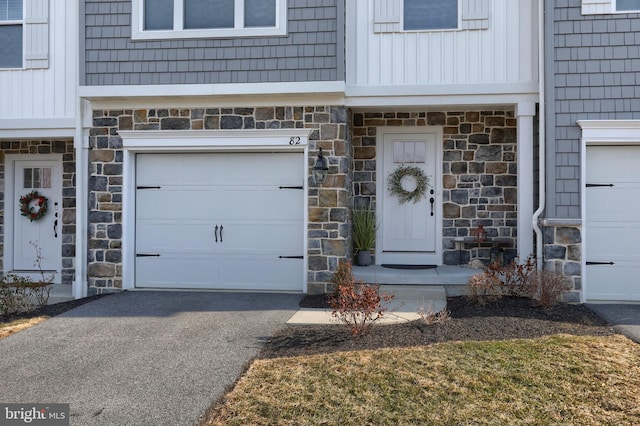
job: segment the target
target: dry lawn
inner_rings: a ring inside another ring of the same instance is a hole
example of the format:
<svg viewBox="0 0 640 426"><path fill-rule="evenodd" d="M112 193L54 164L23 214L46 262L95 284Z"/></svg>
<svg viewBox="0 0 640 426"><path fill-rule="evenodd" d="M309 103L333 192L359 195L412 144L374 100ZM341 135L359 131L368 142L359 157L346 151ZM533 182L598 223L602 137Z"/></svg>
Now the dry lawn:
<svg viewBox="0 0 640 426"><path fill-rule="evenodd" d="M418 424L461 425L469 424L504 425L523 424L640 425L640 346L619 335L604 337L556 335L541 338L499 341L443 343L418 347L358 351L255 361L220 405L211 409L205 425L289 425L320 424L343 425L399 425Z"/></svg>
<svg viewBox="0 0 640 426"><path fill-rule="evenodd" d="M45 316L41 316L32 318L16 320L8 323L0 324L0 340L18 332L36 325L41 323L50 318L51 317Z"/></svg>

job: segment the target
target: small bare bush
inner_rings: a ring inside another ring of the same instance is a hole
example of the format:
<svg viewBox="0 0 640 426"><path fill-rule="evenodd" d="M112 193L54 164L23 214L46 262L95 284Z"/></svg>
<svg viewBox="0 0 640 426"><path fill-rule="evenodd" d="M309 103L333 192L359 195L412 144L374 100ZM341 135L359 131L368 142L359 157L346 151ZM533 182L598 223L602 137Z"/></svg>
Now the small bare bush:
<svg viewBox="0 0 640 426"><path fill-rule="evenodd" d="M550 270L537 270L530 274L527 285L527 289L528 295L532 300L535 305L544 308L550 308L559 302L562 295L571 288L567 278L563 275L557 272Z"/></svg>
<svg viewBox="0 0 640 426"><path fill-rule="evenodd" d="M479 273L471 276L467 285L467 299L473 304L483 306L500 298L501 296L501 282L494 270L488 268Z"/></svg>
<svg viewBox="0 0 640 426"><path fill-rule="evenodd" d="M347 327L354 336L367 334L374 322L383 317L386 310L386 304L393 299L393 295L384 292L380 294L378 285L368 285L361 281L356 281L352 273L350 262L341 262L338 267L332 279L334 286L334 291L329 298L329 303L332 310L332 315Z"/></svg>
<svg viewBox="0 0 640 426"><path fill-rule="evenodd" d="M467 288L467 296L471 303L482 306L499 299L504 296L523 297L529 297L529 284L530 278L536 270L536 263L534 258L530 256L523 261L516 259L504 266L498 262L493 262L484 268L482 272L474 275L470 279Z"/></svg>
<svg viewBox="0 0 640 426"><path fill-rule="evenodd" d="M430 303L425 307L424 303L417 308L417 313L420 317L422 322L427 325L439 324L447 321L451 318L450 311L445 309L438 311L436 311L432 303Z"/></svg>

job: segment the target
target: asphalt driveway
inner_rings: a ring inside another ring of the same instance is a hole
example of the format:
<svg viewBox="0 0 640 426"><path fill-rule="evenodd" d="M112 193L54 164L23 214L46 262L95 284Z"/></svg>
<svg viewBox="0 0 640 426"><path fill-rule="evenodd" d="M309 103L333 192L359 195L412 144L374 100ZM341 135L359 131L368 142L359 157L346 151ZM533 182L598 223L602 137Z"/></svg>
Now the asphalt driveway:
<svg viewBox="0 0 640 426"><path fill-rule="evenodd" d="M71 425L193 425L210 404L224 394L226 388L234 383L250 360L259 352L263 341L286 322L296 312L300 295L285 294L194 292L122 292L89 303L0 341L0 403L70 403Z"/></svg>

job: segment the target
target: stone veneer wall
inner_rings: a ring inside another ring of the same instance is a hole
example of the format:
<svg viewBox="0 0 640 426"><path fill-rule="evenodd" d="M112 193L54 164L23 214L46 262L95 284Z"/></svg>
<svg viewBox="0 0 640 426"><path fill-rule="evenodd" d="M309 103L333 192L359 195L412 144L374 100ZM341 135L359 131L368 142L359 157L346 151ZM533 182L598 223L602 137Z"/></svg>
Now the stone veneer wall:
<svg viewBox="0 0 640 426"><path fill-rule="evenodd" d="M384 126L440 126L443 130L442 198L443 206L443 264L467 263L471 258L472 250L463 250L461 254L454 247L454 237L469 237L472 230L482 224L490 237L500 237L512 240L511 249L506 249L504 256L507 260L516 256L517 216L517 122L513 111L470 111L456 112L370 112L353 114L354 178L353 189L356 202L363 202L375 206L376 198L376 128ZM486 261L489 257L489 249L480 249L475 255Z"/></svg>
<svg viewBox="0 0 640 426"><path fill-rule="evenodd" d="M93 126L90 132L89 234L88 279L91 292L122 288L122 161L123 157L122 140L118 135L119 130L285 129L300 128L313 129L309 138L309 168L315 163L317 151L320 147L329 161L330 174L327 182L320 187L309 184L309 204L308 255L309 259L308 288L310 293L324 292L337 263L348 255L351 242L348 207L351 200L351 148L348 132L348 115L345 107L306 106L300 107L185 108L176 109L160 108L113 110L97 110L93 112Z"/></svg>
<svg viewBox="0 0 640 426"><path fill-rule="evenodd" d="M546 220L543 229L544 246L543 253L544 265L545 269L553 270L564 275L568 280L571 287L569 291L563 297L566 302L579 302L582 289L581 264L582 248L581 225L573 223L576 220L563 220L561 219L556 221L552 220Z"/></svg>
<svg viewBox="0 0 640 426"><path fill-rule="evenodd" d="M72 140L20 140L18 141L0 141L0 186L3 192L0 201L0 214L2 218L2 224L0 228L0 253L4 254L3 240L4 232L5 204L4 199L5 177L4 160L6 154L62 154L63 164L62 223L61 233L62 248L61 284L71 284L75 276L75 237L76 233L75 218L76 211L75 162L75 154ZM5 273L4 266L0 258L0 266Z"/></svg>

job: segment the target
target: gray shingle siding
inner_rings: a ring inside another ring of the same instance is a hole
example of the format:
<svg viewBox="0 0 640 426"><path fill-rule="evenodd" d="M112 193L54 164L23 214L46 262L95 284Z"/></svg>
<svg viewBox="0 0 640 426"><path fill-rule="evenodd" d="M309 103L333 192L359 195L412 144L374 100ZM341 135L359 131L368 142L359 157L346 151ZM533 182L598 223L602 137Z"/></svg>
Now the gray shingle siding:
<svg viewBox="0 0 640 426"><path fill-rule="evenodd" d="M131 41L131 0L84 0L83 31L85 35L81 65L81 84L89 86L112 85L245 83L272 82L344 81L344 0L288 0L287 36L277 37L150 41Z"/></svg>
<svg viewBox="0 0 640 426"><path fill-rule="evenodd" d="M553 52L547 52L546 59L553 63L553 75L547 75L547 145L549 150L547 187L548 193L547 216L559 218L580 218L580 145L581 133L575 121L582 119L640 119L640 16L635 14L581 15L581 0L546 0L548 16L553 16L553 22L547 22L547 36L552 31L553 43Z"/></svg>

